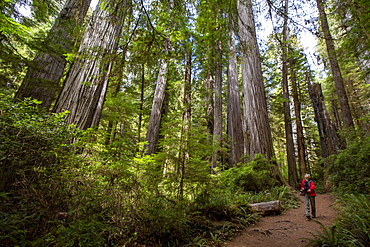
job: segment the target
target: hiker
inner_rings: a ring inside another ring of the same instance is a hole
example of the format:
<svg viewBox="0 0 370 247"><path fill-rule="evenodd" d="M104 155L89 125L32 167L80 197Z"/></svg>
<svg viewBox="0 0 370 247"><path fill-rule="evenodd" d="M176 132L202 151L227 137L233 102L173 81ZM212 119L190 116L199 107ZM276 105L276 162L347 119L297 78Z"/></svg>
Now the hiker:
<svg viewBox="0 0 370 247"><path fill-rule="evenodd" d="M301 183L301 195L304 196L305 212L307 219L316 218L316 209L315 200L316 194L315 189L316 187L313 180L309 179L311 178L310 174L305 174L305 178ZM310 208L311 210L311 215L310 212Z"/></svg>

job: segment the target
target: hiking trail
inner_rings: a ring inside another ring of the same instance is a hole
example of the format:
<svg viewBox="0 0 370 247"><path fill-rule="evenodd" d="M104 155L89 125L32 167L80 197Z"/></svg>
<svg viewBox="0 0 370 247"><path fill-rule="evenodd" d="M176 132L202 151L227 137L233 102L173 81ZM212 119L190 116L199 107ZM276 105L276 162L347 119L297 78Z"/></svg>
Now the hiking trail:
<svg viewBox="0 0 370 247"><path fill-rule="evenodd" d="M316 221L321 222L324 226L328 226L333 223L337 215L337 212L335 208L335 199L333 195L329 194L317 194L316 199L316 218L310 220L305 217L305 210L302 196L299 196L301 202L299 208L295 209L290 209L279 215L269 216L262 217L256 225L248 227L239 235L232 240L224 243L224 246L229 247L305 247L309 241L301 238L308 238L313 239L313 236L309 233L317 234L322 231L321 226Z"/></svg>

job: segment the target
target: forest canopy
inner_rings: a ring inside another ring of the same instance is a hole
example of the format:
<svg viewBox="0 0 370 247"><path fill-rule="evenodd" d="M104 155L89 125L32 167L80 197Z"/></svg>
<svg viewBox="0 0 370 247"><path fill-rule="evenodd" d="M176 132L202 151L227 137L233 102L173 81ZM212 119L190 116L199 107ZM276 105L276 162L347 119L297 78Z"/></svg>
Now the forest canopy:
<svg viewBox="0 0 370 247"><path fill-rule="evenodd" d="M7 0L0 3L0 181L0 246L216 246L232 236L240 229L256 222L260 216L247 207L251 203L280 199L284 210L297 204L295 192L307 172L314 178L320 193L345 191L344 200L365 209L370 173L369 140L370 26L370 7L366 0L291 1L259 0L204 1L164 0L133 1L125 0L85 0L43 1ZM370 238L359 235L345 219L337 223L354 238L342 240L367 244ZM317 42L316 46L307 43L307 34ZM358 222L367 233L369 222Z"/></svg>

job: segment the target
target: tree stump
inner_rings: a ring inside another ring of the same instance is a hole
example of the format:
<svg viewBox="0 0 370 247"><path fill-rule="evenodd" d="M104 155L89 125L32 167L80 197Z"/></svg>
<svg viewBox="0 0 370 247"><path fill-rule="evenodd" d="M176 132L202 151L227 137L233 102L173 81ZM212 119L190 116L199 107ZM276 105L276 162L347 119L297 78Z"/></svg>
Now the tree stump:
<svg viewBox="0 0 370 247"><path fill-rule="evenodd" d="M281 213L281 210L280 201L276 200L278 201L260 202L262 203L249 204L249 207L250 205L252 211L256 212L264 216L273 214L277 214Z"/></svg>

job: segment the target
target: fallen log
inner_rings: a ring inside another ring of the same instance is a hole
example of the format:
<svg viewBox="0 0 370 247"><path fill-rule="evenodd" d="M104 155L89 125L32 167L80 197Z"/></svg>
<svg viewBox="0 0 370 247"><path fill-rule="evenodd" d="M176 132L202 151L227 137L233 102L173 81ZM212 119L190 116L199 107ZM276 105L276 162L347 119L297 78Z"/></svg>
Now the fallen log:
<svg viewBox="0 0 370 247"><path fill-rule="evenodd" d="M252 211L256 212L264 216L274 214L280 214L281 212L281 210L280 201L276 200L278 201L273 201L265 202L250 204L249 205Z"/></svg>

